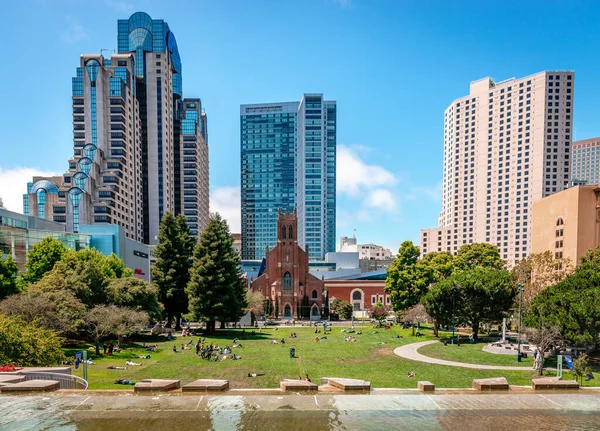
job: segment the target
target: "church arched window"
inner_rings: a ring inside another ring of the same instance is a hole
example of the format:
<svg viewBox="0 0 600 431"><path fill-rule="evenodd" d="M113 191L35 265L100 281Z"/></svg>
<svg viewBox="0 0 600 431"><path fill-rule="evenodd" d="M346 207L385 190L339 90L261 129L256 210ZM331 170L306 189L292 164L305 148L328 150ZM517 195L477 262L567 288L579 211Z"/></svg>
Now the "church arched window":
<svg viewBox="0 0 600 431"><path fill-rule="evenodd" d="M293 239L293 230L292 226L289 226L289 239Z"/></svg>
<svg viewBox="0 0 600 431"><path fill-rule="evenodd" d="M283 290L285 291L292 290L292 286L293 282L292 276L290 272L286 272L284 275L283 280Z"/></svg>
<svg viewBox="0 0 600 431"><path fill-rule="evenodd" d="M318 299L318 294L316 290L313 290L312 293L312 299Z"/></svg>
<svg viewBox="0 0 600 431"><path fill-rule="evenodd" d="M282 226L281 231L281 239L286 239L286 227L284 226Z"/></svg>

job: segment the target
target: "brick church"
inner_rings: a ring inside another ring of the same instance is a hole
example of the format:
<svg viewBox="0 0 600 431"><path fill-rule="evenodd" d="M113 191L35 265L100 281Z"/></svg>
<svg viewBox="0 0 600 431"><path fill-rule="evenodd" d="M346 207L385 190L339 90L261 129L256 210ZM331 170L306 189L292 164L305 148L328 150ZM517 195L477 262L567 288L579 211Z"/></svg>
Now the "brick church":
<svg viewBox="0 0 600 431"><path fill-rule="evenodd" d="M297 236L297 217L296 210L292 213L282 213L279 208L277 225L278 229L278 236L277 245L271 250L266 246L266 267L264 272L251 282L251 290L261 292L265 298L273 300L273 317L280 319L298 319L303 315L309 315L311 320L320 320L325 300L324 291L324 282L309 273L308 245L305 251L298 245ZM275 316L275 310L279 312Z"/></svg>

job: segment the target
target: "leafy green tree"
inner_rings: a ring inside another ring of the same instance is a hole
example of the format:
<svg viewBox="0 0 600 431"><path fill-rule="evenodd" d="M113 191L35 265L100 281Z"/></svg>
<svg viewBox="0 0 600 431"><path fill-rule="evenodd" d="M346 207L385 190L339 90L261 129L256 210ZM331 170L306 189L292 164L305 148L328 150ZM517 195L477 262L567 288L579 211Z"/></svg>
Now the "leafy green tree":
<svg viewBox="0 0 600 431"><path fill-rule="evenodd" d="M25 264L25 271L22 277L25 284L31 284L40 280L47 273L52 270L57 262L61 260L63 256L68 250L61 242L51 237L47 237L32 246L27 255L27 260Z"/></svg>
<svg viewBox="0 0 600 431"><path fill-rule="evenodd" d="M13 295L19 292L17 284L17 280L18 268L15 261L13 260L11 255L4 256L0 250L0 301L10 295Z"/></svg>
<svg viewBox="0 0 600 431"><path fill-rule="evenodd" d="M469 270L455 272L450 276L436 284L424 298L423 303L427 311L440 325L443 320L445 326L452 317L453 298L455 307L455 322L462 325L470 325L476 339L481 323L495 322L501 319L505 312L509 310L516 294L516 288L511 282L510 276L507 271L483 267L479 266Z"/></svg>
<svg viewBox="0 0 600 431"><path fill-rule="evenodd" d="M501 259L497 246L486 243L475 243L471 244L465 244L459 248L453 261L453 271L463 271L473 269L477 267L482 267L500 270L505 269L505 262Z"/></svg>
<svg viewBox="0 0 600 431"><path fill-rule="evenodd" d="M280 318L279 317L279 300L277 297L275 300L275 307L274 314L276 319Z"/></svg>
<svg viewBox="0 0 600 431"><path fill-rule="evenodd" d="M353 306L347 301L337 298L332 301L332 311L339 315L343 319L348 320L352 318L353 310Z"/></svg>
<svg viewBox="0 0 600 431"><path fill-rule="evenodd" d="M62 290L54 292L38 292L30 290L26 294L18 295L13 295L0 302L0 313L9 316L17 316L26 321L32 321L37 320L42 327L53 330L62 336L74 333L83 326L86 309L85 305L75 297L73 293L67 290Z"/></svg>
<svg viewBox="0 0 600 431"><path fill-rule="evenodd" d="M113 279L108 282L105 292L106 296L106 303L122 307L130 308L136 311L145 311L154 321L159 320L162 314L162 306L158 300L158 289L152 284L140 279L133 277L125 277L127 278Z"/></svg>
<svg viewBox="0 0 600 431"><path fill-rule="evenodd" d="M119 348L123 348L124 337L137 333L148 327L149 321L149 315L144 311L138 311L125 307L117 307L109 306L112 310L110 321L113 328L112 330L118 337L118 344Z"/></svg>
<svg viewBox="0 0 600 431"><path fill-rule="evenodd" d="M302 298L300 308L300 318L305 319L310 317L310 308L308 295L304 294Z"/></svg>
<svg viewBox="0 0 600 431"><path fill-rule="evenodd" d="M573 359L573 376L577 379L579 379L581 386L583 383L583 378L589 373L591 373L591 368L589 358L587 354L584 353Z"/></svg>
<svg viewBox="0 0 600 431"><path fill-rule="evenodd" d="M539 329L542 324L558 327L565 341L575 346L592 346L596 351L600 345L600 294L600 261L595 260L596 252L584 256L583 263L570 275L562 281L545 289L533 299L524 319L525 325Z"/></svg>
<svg viewBox="0 0 600 431"><path fill-rule="evenodd" d="M245 292L245 285L240 273L240 255L234 248L227 223L218 213L211 217L205 230L202 234L194 251L194 258L189 281L186 290L189 300L190 313L194 315L196 319L206 322L206 328L209 333L215 331L215 323L218 319L222 322L234 322L243 316L246 307Z"/></svg>
<svg viewBox="0 0 600 431"><path fill-rule="evenodd" d="M190 271L195 242L194 238L190 236L190 231L184 216L180 215L176 216L167 212L162 218L159 229L158 240L154 253L156 260L152 267L152 278L159 291L159 300L163 304L167 318L167 326L171 326L172 318L176 317L176 329L180 329L181 314L188 312L188 295L186 295L186 287L190 279Z"/></svg>
<svg viewBox="0 0 600 431"><path fill-rule="evenodd" d="M325 293L325 301L323 309L323 314L325 319L329 319L330 314L329 299L329 294L327 290Z"/></svg>
<svg viewBox="0 0 600 431"><path fill-rule="evenodd" d="M26 321L17 316L10 317L0 314L0 364L10 364L24 367L35 366L50 366L59 364L64 358L63 352L61 348L61 339L54 331L44 328L36 321Z"/></svg>
<svg viewBox="0 0 600 431"><path fill-rule="evenodd" d="M122 278L133 277L133 271L125 266L124 262L116 254L112 253L105 259L104 265L107 276L112 279L118 279Z"/></svg>

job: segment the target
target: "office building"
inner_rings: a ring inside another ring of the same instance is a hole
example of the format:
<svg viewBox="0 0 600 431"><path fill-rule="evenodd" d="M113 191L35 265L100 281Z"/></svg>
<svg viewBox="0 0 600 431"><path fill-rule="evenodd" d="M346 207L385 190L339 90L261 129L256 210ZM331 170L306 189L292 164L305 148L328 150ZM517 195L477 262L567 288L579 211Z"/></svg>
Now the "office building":
<svg viewBox="0 0 600 431"><path fill-rule="evenodd" d="M533 206L532 235L532 253L542 253L550 250L556 258L568 258L573 265L578 265L582 256L589 250L594 249L600 245L600 188L596 185L586 185L573 187L534 202Z"/></svg>
<svg viewBox="0 0 600 431"><path fill-rule="evenodd" d="M572 147L572 169L571 176L573 185L582 185L586 184L595 185L600 183L600 138L593 138L573 142Z"/></svg>
<svg viewBox="0 0 600 431"><path fill-rule="evenodd" d="M340 238L340 252L357 252L360 260L393 260L393 254L391 250L375 244L357 244L357 240L356 237L349 238L344 236Z"/></svg>
<svg viewBox="0 0 600 431"><path fill-rule="evenodd" d="M449 251L454 253L464 244L488 242L498 246L501 258L511 265L531 253L531 211L533 202L562 190L569 186L573 114L574 72L545 71L524 78L495 82L488 77L471 83L469 95L456 99L444 112L444 163L442 193L442 208L437 228L421 230L421 252L423 256L432 251Z"/></svg>
<svg viewBox="0 0 600 431"><path fill-rule="evenodd" d="M279 209L297 212L298 220L297 240L299 245L308 252L310 259L322 259L326 253L335 251L336 185L336 101L325 101L321 94L305 94L300 102L294 102L242 105L240 110L241 166L242 259L260 259L265 256L265 246L274 247L277 243L277 218Z"/></svg>
<svg viewBox="0 0 600 431"><path fill-rule="evenodd" d="M127 238L147 244L156 243L160 221L165 212L184 213L194 236L202 231L208 220L208 174L207 119L199 99L183 100L181 63L175 38L165 21L152 19L145 13L139 11L126 20L118 20L118 53L106 58L99 54L83 54L72 82L74 155L69 162L69 171L62 176L49 178L33 178L24 197L24 213L66 224L67 231L78 233L81 224L104 224L121 226Z"/></svg>

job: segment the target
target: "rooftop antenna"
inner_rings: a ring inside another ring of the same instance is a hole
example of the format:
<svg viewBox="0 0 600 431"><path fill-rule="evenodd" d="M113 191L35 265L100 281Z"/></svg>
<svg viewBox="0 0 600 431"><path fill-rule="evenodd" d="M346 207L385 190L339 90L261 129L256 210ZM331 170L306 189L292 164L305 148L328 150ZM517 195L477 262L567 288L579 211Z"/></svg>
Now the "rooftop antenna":
<svg viewBox="0 0 600 431"><path fill-rule="evenodd" d="M356 236L356 234L355 236L356 232L356 229L353 229L353 237L355 240Z"/></svg>

